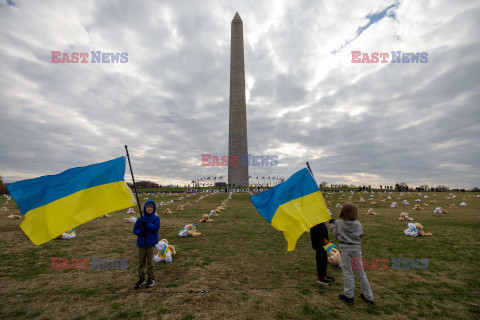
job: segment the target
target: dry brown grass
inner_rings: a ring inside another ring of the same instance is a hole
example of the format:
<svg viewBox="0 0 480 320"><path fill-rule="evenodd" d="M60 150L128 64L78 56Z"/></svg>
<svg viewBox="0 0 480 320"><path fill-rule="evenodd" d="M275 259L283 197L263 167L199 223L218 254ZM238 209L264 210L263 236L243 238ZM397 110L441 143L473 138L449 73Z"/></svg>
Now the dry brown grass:
<svg viewBox="0 0 480 320"><path fill-rule="evenodd" d="M457 198L448 201L440 192L437 204L420 211L412 211L417 194L404 195L411 205L406 206L397 200L398 192L391 195L393 199L373 205L359 202L360 195L356 193L353 199L362 213L372 206L379 216L360 215L359 219L364 229L362 252L365 259L398 257L428 260L428 270L390 269L366 270L377 303L373 308L357 298L353 307L345 305L338 300L337 295L343 291L342 270L329 266L328 272L337 279L332 287L323 287L315 282L315 259L308 235L301 236L294 252L286 252L286 243L281 233L275 230L255 211L246 194L234 194L226 209L210 224L197 224L198 231L203 234L197 238L179 238L176 233L186 224L195 222L220 204L226 195L209 196L197 204L192 203L200 196L184 197L183 201L177 201L180 196L154 197L157 204L166 198L177 200L166 206L173 209L180 203L191 202L192 206L168 215L160 213L161 223L159 238L166 238L178 251L171 264L156 264L156 285L150 289L132 289L136 279L136 238L132 232L133 224L124 222L125 213L113 213L111 218L98 218L77 228L77 238L70 240L54 240L40 246L33 245L18 227L21 221L6 219L7 214L0 213L1 244L0 263L0 318L73 319L309 319L351 318L368 319L375 317L385 319L442 318L472 319L479 316L480 282L478 278L477 254L480 243L478 232L480 225L480 199L474 194L467 202L469 207L460 207L445 215L433 214L434 206L448 207L452 203L459 205L464 194L456 194ZM87 270L51 270L51 257L128 259L128 270L92 270L90 261ZM402 235L408 221L398 221L399 214L405 211L434 236L427 238L413 238ZM332 203L331 210L337 218L340 210L334 208L342 194L337 192L326 199ZM8 214L19 214L14 202L10 201ZM387 195L376 193L375 200L385 199ZM398 202L398 208L389 208L392 201ZM429 192L429 197L421 202L434 199ZM356 296L360 294L358 282ZM369 194L362 194L366 200Z"/></svg>

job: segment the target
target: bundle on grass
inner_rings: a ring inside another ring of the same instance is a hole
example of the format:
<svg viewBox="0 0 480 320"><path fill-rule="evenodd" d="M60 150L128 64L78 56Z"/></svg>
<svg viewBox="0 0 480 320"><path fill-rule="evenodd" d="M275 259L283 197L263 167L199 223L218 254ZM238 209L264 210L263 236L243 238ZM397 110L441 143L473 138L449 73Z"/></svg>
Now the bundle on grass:
<svg viewBox="0 0 480 320"><path fill-rule="evenodd" d="M21 219L21 216L19 215L10 215L6 217L9 219Z"/></svg>
<svg viewBox="0 0 480 320"><path fill-rule="evenodd" d="M436 210L435 208L434 213L439 213L444 214L449 212L447 211L441 207L436 207Z"/></svg>
<svg viewBox="0 0 480 320"><path fill-rule="evenodd" d="M423 210L425 209L421 208L419 204L415 204L413 208L413 210Z"/></svg>
<svg viewBox="0 0 480 320"><path fill-rule="evenodd" d="M185 225L185 227L179 231L178 236L183 237L196 237L201 235L201 233L198 233L194 224L187 224L189 225Z"/></svg>
<svg viewBox="0 0 480 320"><path fill-rule="evenodd" d="M154 256L154 262L157 263L164 261L168 263L172 262L172 256L176 254L176 251L174 246L168 244L168 242L166 239L162 239L154 246L157 250L157 252Z"/></svg>
<svg viewBox="0 0 480 320"><path fill-rule="evenodd" d="M204 223L213 222L214 220L210 218L208 214L204 214L202 219L199 220L199 222Z"/></svg>
<svg viewBox="0 0 480 320"><path fill-rule="evenodd" d="M372 209L374 208L369 208L366 214L369 215L378 215L378 213L377 213Z"/></svg>
<svg viewBox="0 0 480 320"><path fill-rule="evenodd" d="M400 215L400 216L399 220L408 221L413 221L413 218L410 217L407 212L402 212Z"/></svg>
<svg viewBox="0 0 480 320"><path fill-rule="evenodd" d="M167 208L162 212L165 214L172 214L173 212L171 209Z"/></svg>

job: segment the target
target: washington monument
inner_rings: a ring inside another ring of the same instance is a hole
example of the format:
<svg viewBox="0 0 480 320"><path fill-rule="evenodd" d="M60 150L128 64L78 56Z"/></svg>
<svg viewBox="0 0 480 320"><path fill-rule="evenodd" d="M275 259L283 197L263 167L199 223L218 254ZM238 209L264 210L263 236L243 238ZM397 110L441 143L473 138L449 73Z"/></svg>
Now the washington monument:
<svg viewBox="0 0 480 320"><path fill-rule="evenodd" d="M230 90L229 113L229 149L228 182L230 186L242 186L246 187L249 185L248 172L248 157L247 134L246 108L245 87L244 49L243 36L243 23L237 11L231 23L231 50L230 73Z"/></svg>

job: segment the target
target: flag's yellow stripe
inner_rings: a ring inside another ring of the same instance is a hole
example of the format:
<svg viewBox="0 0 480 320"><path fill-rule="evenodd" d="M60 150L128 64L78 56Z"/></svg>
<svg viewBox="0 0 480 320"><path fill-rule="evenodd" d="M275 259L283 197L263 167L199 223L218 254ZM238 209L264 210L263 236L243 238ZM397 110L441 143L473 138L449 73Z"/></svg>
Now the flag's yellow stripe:
<svg viewBox="0 0 480 320"><path fill-rule="evenodd" d="M283 231L284 236L288 243L288 251L293 251L300 236L307 230L316 225L327 221L331 218L321 192L318 191L293 200L279 206L272 219L271 225L278 230Z"/></svg>
<svg viewBox="0 0 480 320"><path fill-rule="evenodd" d="M32 210L26 213L25 219L20 226L23 231L31 240L34 244L39 245L48 241L54 238L70 229L74 228L90 220L108 213L130 207L134 204L131 192L123 180L115 182L101 185L82 190Z"/></svg>

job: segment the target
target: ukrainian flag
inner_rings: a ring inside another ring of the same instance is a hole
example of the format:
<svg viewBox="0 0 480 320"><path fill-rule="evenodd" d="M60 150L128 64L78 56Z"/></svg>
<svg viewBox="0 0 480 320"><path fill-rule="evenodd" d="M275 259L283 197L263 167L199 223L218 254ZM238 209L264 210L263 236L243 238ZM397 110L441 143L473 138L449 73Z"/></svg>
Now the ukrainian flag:
<svg viewBox="0 0 480 320"><path fill-rule="evenodd" d="M22 215L26 215L24 221L20 224L21 228L34 244L39 245L48 241L67 231L76 227L90 220L105 214L133 206L135 201L132 193L124 181L125 167L125 157L120 157L109 161L84 167L73 168L56 175L43 176L38 178L16 182L8 185L7 188L13 198L16 202Z"/></svg>
<svg viewBox="0 0 480 320"><path fill-rule="evenodd" d="M288 251L293 251L300 236L307 230L316 225L327 221L331 219L330 215L322 195L317 184L309 170L306 168L295 173L286 181L268 190L250 197L253 204L260 214L277 230L283 231L284 236L288 243Z"/></svg>

